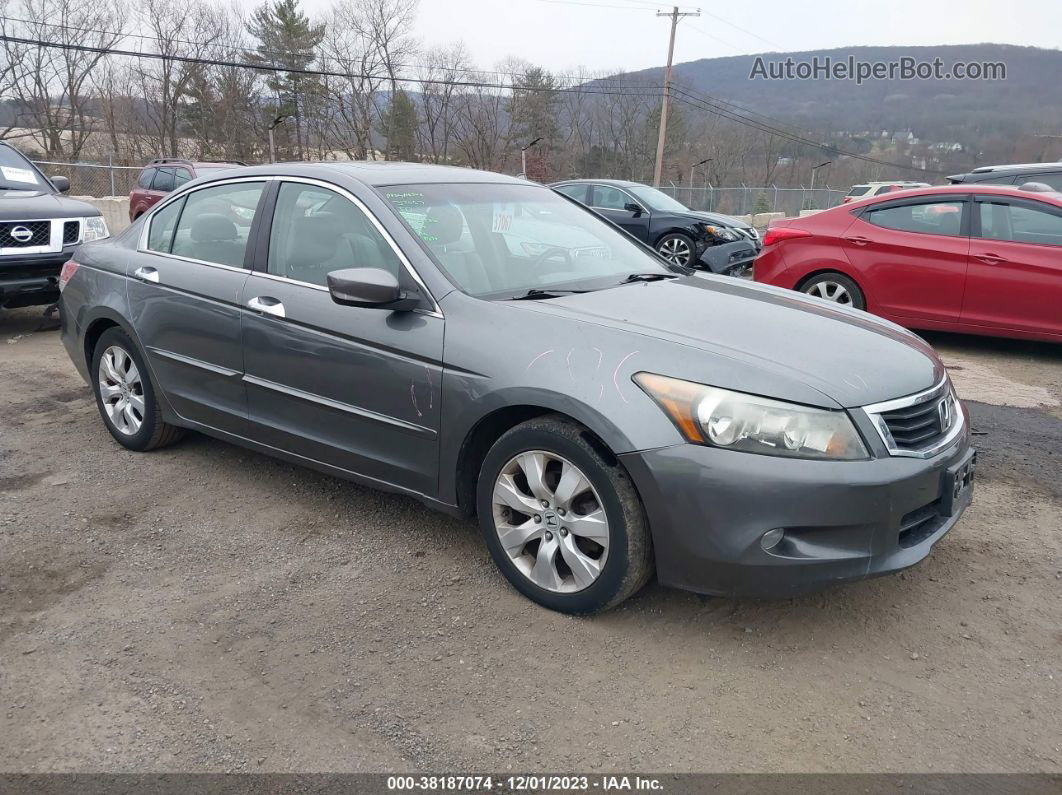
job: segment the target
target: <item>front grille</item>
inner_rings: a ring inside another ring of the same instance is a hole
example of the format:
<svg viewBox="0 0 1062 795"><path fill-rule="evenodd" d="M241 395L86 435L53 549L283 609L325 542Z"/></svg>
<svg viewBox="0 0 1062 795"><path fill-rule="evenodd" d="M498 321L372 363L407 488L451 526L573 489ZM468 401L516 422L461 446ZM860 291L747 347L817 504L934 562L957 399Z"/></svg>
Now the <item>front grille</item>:
<svg viewBox="0 0 1062 795"><path fill-rule="evenodd" d="M63 229L63 244L66 245L79 242L80 236L80 222L76 220L64 222Z"/></svg>
<svg viewBox="0 0 1062 795"><path fill-rule="evenodd" d="M50 241L51 221L13 221L0 223L0 248L24 248L48 245Z"/></svg>
<svg viewBox="0 0 1062 795"><path fill-rule="evenodd" d="M909 548L917 545L929 538L940 528L946 518L940 512L940 499L907 514L901 519L898 540L900 548Z"/></svg>
<svg viewBox="0 0 1062 795"><path fill-rule="evenodd" d="M950 392L943 397L937 397L906 407L881 413L881 417L884 421L898 449L915 450L930 446L947 432L954 418L955 405ZM941 409L943 403L946 409Z"/></svg>

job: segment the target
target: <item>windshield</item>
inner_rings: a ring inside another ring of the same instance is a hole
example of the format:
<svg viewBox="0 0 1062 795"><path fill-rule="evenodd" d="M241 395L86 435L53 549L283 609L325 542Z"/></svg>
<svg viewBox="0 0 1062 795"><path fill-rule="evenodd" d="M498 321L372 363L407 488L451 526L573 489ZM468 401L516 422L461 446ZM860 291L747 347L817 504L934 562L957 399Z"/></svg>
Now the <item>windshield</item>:
<svg viewBox="0 0 1062 795"><path fill-rule="evenodd" d="M10 190L38 190L43 187L51 189L51 185L44 182L29 162L22 154L9 146L0 146L0 188Z"/></svg>
<svg viewBox="0 0 1062 795"><path fill-rule="evenodd" d="M438 263L465 292L478 297L514 298L535 290L587 290L613 286L632 274L674 274L664 263L611 224L548 189L535 185L479 184L466 183L392 186L382 189L386 198L427 246Z"/></svg>
<svg viewBox="0 0 1062 795"><path fill-rule="evenodd" d="M678 201L657 189L645 186L635 186L627 189L652 210L670 212L688 212L689 208Z"/></svg>

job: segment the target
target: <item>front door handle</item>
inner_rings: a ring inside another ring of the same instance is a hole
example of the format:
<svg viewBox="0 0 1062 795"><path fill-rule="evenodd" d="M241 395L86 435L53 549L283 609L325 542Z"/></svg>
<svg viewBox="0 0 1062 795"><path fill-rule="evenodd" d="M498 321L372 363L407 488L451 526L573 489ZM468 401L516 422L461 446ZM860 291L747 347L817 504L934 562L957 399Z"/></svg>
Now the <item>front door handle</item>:
<svg viewBox="0 0 1062 795"><path fill-rule="evenodd" d="M1007 262L1006 258L990 253L983 254L976 254L972 257L990 265L993 265Z"/></svg>
<svg viewBox="0 0 1062 795"><path fill-rule="evenodd" d="M148 266L143 266L135 270L133 274L137 278L143 281L155 283L159 283L159 275L156 268Z"/></svg>
<svg viewBox="0 0 1062 795"><path fill-rule="evenodd" d="M278 299L268 296L259 296L250 299L247 303L247 307L254 311L279 318L285 318L285 310L283 304Z"/></svg>
<svg viewBox="0 0 1062 795"><path fill-rule="evenodd" d="M852 236L850 237L845 237L844 240L859 246L864 246L873 241L869 240L871 239L861 236Z"/></svg>

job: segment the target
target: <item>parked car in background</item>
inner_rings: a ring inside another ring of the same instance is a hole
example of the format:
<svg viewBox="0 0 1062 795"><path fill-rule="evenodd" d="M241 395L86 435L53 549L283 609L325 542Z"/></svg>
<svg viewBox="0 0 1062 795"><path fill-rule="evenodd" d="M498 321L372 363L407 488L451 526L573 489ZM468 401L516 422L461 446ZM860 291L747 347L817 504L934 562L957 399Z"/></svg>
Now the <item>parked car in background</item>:
<svg viewBox="0 0 1062 795"><path fill-rule="evenodd" d="M199 181L172 195L112 242L87 246L64 268L60 334L69 355L93 391L103 423L118 443L137 452L174 442L186 427L375 487L406 494L454 515L477 516L493 560L518 591L552 609L581 614L613 606L643 586L655 570L664 584L716 594L790 594L903 569L921 561L957 521L970 501L974 459L967 416L936 353L916 336L876 319L810 299L669 264L598 215L538 184L469 169L392 163L302 163L255 167ZM430 547L445 539L408 536L387 551L398 561L412 542Z"/></svg>
<svg viewBox="0 0 1062 795"><path fill-rule="evenodd" d="M59 176L49 178L15 148L0 141L0 308L11 308L54 303L59 298L58 281L62 265L68 260L78 244L84 240L97 240L108 236L108 230L99 210L86 202L62 196L69 188L68 178Z"/></svg>
<svg viewBox="0 0 1062 795"><path fill-rule="evenodd" d="M829 301L870 311L909 328L947 330L978 334L1041 339L1062 342L1062 195L977 184L962 184L905 191L837 207L807 217L773 222L766 231L764 249L753 265L754 280L800 291Z"/></svg>
<svg viewBox="0 0 1062 795"><path fill-rule="evenodd" d="M140 171L135 187L129 193L129 213L130 221L134 221L172 191L195 178L247 165L238 161L194 161L176 158L161 158L152 161Z"/></svg>
<svg viewBox="0 0 1062 795"><path fill-rule="evenodd" d="M928 187L930 183L909 181L895 181L891 182L871 182L854 185L846 196L842 198L842 204L849 203L857 200L881 195L895 191L921 187Z"/></svg>
<svg viewBox="0 0 1062 795"><path fill-rule="evenodd" d="M972 184L1012 185L1020 186L1028 182L1042 183L1050 186L1055 192L1062 192L1062 162L1046 163L1000 165L979 167L967 173L952 175L946 178L953 184Z"/></svg>
<svg viewBox="0 0 1062 795"><path fill-rule="evenodd" d="M660 190L635 182L616 180L583 180L558 181L549 187L587 206L653 248L668 261L680 265L706 268L716 273L735 273L749 267L760 247L760 237L751 225L725 215L692 210Z"/></svg>

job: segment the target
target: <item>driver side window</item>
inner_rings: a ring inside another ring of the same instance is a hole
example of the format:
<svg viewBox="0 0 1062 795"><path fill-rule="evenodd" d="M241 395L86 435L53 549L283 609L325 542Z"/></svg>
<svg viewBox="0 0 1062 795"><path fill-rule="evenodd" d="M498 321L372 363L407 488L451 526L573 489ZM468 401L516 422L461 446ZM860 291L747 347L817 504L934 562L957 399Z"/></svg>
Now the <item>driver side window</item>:
<svg viewBox="0 0 1062 795"><path fill-rule="evenodd" d="M296 183L283 183L280 187L270 233L267 273L315 285L326 286L328 272L351 268L382 268L401 278L401 262L393 249L361 210L347 198L331 190L319 186Z"/></svg>
<svg viewBox="0 0 1062 795"><path fill-rule="evenodd" d="M619 210L624 210L626 204L633 202L624 192L615 188L608 186L595 185L593 188L593 197L592 206L597 208Z"/></svg>

